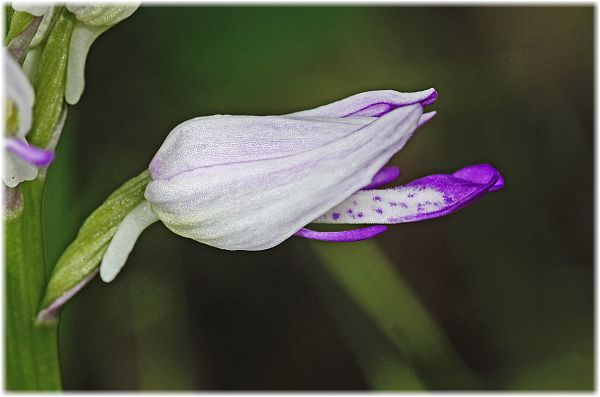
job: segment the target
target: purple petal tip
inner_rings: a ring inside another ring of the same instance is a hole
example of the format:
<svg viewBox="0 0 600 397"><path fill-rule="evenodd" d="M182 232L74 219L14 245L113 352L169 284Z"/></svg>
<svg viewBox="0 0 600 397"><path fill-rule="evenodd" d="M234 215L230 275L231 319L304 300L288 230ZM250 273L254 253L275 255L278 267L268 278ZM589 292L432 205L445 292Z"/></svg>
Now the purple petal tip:
<svg viewBox="0 0 600 397"><path fill-rule="evenodd" d="M437 91L434 89L433 88L433 92L426 98L420 102L422 106L428 106L434 103L437 99L439 95Z"/></svg>
<svg viewBox="0 0 600 397"><path fill-rule="evenodd" d="M38 167L47 167L53 162L55 155L52 150L45 150L29 144L26 141L14 138L10 138L5 141L7 151L8 150L24 161Z"/></svg>
<svg viewBox="0 0 600 397"><path fill-rule="evenodd" d="M496 168L489 164L483 163L485 164L478 164L465 167L453 173L452 176L471 182L481 184L485 184L491 180L496 175L498 176L497 180L489 190L490 192L498 190L504 187L504 178Z"/></svg>

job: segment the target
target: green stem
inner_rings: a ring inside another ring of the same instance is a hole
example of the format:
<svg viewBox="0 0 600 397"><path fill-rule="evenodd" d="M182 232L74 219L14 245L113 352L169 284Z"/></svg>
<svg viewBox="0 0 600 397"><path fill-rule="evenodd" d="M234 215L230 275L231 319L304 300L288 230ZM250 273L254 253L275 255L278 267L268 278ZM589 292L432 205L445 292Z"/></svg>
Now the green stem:
<svg viewBox="0 0 600 397"><path fill-rule="evenodd" d="M7 190L6 235L6 331L6 383L9 390L61 390L60 368L58 354L56 325L38 328L34 323L46 286L46 271L44 255L42 224L42 199L45 182L45 170L41 170L36 180L22 183L16 188ZM35 84L36 97L33 112L34 118L33 125L27 139L39 147L48 147L60 132L60 118L63 113L65 76L69 42L75 18L63 8L43 48ZM12 19L9 40L12 32L20 32L28 17L24 15L17 19L17 12Z"/></svg>
<svg viewBox="0 0 600 397"><path fill-rule="evenodd" d="M41 201L44 183L44 177L31 182L21 184L22 196L17 201L16 206L8 210L6 216L6 329L6 382L8 390L60 390L61 383L57 344L57 327L35 327L34 322L46 284L44 253L42 244Z"/></svg>

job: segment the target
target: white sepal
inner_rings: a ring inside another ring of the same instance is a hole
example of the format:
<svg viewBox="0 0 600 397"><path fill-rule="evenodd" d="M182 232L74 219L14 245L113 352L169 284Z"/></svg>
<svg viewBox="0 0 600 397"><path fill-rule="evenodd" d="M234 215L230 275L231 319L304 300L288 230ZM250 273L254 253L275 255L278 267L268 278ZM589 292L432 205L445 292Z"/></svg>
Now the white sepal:
<svg viewBox="0 0 600 397"><path fill-rule="evenodd" d="M100 266L100 276L103 281L108 282L113 280L123 267L139 236L147 227L158 220L157 216L151 211L149 203L145 201L129 213L123 220L119 226L117 231L111 241Z"/></svg>

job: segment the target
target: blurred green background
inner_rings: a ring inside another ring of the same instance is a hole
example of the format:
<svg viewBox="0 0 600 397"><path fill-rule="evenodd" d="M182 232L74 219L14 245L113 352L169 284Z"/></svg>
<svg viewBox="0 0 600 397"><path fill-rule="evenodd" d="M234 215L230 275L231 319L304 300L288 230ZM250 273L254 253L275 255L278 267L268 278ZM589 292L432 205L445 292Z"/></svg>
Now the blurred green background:
<svg viewBox="0 0 600 397"><path fill-rule="evenodd" d="M44 211L48 261L54 264L85 218L118 186L145 168L170 130L185 119L208 114L280 114L318 106L363 91L381 89L412 91L434 87L440 92L435 120L421 129L391 163L402 167L401 183L431 173L450 172L470 163L490 162L501 170L507 181L506 188L451 216L426 222L394 226L374 242L331 245L293 238L270 251L224 252L175 235L158 223L143 234L121 275L110 285L96 279L64 308L59 337L66 390L422 390L580 390L593 389L593 7L376 7L249 7L143 7L127 20L105 33L93 46L87 62L85 92L80 103L71 109L54 166L50 169Z"/></svg>

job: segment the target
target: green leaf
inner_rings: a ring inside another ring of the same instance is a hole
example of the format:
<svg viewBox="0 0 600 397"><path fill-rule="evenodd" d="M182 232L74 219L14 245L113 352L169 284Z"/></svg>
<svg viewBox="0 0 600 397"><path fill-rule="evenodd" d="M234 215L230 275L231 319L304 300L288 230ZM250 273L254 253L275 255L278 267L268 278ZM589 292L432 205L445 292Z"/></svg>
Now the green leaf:
<svg viewBox="0 0 600 397"><path fill-rule="evenodd" d="M144 193L146 186L150 180L149 170L145 171L128 181L108 197L106 201L89 216L80 229L76 238L63 253L55 267L47 287L37 322L45 324L55 322L58 311L64 302L68 299L93 277L97 271L101 260L111 240L125 216L145 200Z"/></svg>
<svg viewBox="0 0 600 397"><path fill-rule="evenodd" d="M28 141L34 145L41 147L47 147L52 140L56 128L60 121L64 106L64 95L69 45L75 20L73 14L62 8L43 48L33 83L36 95L33 111L33 126L28 135Z"/></svg>
<svg viewBox="0 0 600 397"><path fill-rule="evenodd" d="M365 241L355 244L344 244L343 248L336 244L314 242L311 246L320 258L325 268L342 288L348 293L367 316L395 347L400 354L405 357L422 379L427 379L430 387L437 389L472 389L480 387L476 379L463 362L445 336L408 286L375 243L371 241Z"/></svg>

